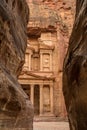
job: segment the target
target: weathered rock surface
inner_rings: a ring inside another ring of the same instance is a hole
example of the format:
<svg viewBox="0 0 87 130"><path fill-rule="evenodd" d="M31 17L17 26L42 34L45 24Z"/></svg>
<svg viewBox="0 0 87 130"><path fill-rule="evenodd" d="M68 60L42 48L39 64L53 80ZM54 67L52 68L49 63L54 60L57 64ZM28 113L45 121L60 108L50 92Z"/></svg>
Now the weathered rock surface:
<svg viewBox="0 0 87 130"><path fill-rule="evenodd" d="M55 61L57 61L55 65L54 74L56 78L56 84L54 88L54 95L57 95L55 96L54 97L54 112L56 116L64 117L66 116L66 112L63 98L62 89L62 82L63 62L68 46L69 36L70 36L73 24L74 17L75 11L74 12L75 4L75 0L39 0L27 0L27 3L29 3L30 13L30 17L28 27L28 36L31 37L32 37L32 39L36 38L40 38L42 34L40 33L46 32L44 33L50 32L52 33L51 37L52 35L51 41L54 36L55 38L55 43L53 39L52 44L55 44L55 51L54 53L55 57ZM55 63L54 60L53 62ZM44 38L46 38L45 36Z"/></svg>
<svg viewBox="0 0 87 130"><path fill-rule="evenodd" d="M63 89L68 115L70 126L70 130L87 130L87 0L77 0L76 16L74 25L72 33L69 44L69 47L67 55L65 59L64 66L63 83Z"/></svg>
<svg viewBox="0 0 87 130"><path fill-rule="evenodd" d="M25 0L1 0L0 3L0 130L4 129L7 130L22 130L23 127L23 130L32 130L33 113L33 109L32 106L28 100L28 98L27 96L22 89L17 80L17 78L20 73L22 66L24 62L24 55L26 47L27 42L26 31L26 27L28 20L28 8L26 3Z"/></svg>

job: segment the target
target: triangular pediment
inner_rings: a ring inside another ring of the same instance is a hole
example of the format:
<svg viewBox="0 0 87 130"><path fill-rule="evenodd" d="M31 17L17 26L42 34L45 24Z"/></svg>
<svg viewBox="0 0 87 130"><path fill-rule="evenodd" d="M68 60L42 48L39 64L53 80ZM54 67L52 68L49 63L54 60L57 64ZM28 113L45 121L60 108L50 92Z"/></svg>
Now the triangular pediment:
<svg viewBox="0 0 87 130"><path fill-rule="evenodd" d="M48 76L44 75L46 76L38 75L38 74L27 71L22 71L19 77L19 79L33 79L31 80L35 79L39 80L46 79L54 79L56 78L52 75Z"/></svg>
<svg viewBox="0 0 87 130"><path fill-rule="evenodd" d="M29 72L25 71L27 72L22 72L19 77L20 80L20 78L29 79L43 79L45 77L37 75L33 73Z"/></svg>

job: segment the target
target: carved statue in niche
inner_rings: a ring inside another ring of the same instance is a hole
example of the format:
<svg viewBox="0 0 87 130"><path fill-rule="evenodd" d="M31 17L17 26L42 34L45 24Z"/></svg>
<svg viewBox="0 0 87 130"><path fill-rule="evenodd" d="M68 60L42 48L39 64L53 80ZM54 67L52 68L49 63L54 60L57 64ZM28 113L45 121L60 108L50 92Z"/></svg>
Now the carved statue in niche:
<svg viewBox="0 0 87 130"><path fill-rule="evenodd" d="M48 54L44 54L43 57L43 70L50 70L50 55Z"/></svg>

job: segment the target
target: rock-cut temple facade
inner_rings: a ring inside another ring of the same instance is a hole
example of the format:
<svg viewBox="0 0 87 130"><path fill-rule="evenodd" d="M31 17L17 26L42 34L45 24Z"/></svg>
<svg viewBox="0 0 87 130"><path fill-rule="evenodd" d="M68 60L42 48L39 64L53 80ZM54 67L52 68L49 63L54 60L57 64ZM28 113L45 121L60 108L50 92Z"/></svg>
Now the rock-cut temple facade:
<svg viewBox="0 0 87 130"><path fill-rule="evenodd" d="M60 31L59 30L59 22L61 25L61 21L57 14L54 10L52 10L47 6L43 4L27 0L29 4L30 12L30 18L29 23L27 29L28 30L27 35L28 33L27 47L25 57L25 63L23 67L22 71L19 77L19 81L22 86L24 90L27 94L34 107L34 114L40 116L51 116L62 117L66 117L66 112L62 91L62 70L63 60L66 52L67 46L68 45L64 43L64 39Z"/></svg>

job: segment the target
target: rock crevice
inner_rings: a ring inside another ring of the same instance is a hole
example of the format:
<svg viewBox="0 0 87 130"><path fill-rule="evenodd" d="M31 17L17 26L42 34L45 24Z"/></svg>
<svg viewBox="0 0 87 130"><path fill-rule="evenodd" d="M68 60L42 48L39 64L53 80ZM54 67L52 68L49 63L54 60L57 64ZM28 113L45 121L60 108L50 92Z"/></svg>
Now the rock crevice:
<svg viewBox="0 0 87 130"><path fill-rule="evenodd" d="M77 0L76 10L76 14L75 21L73 29L69 43L69 46L67 54L65 60L64 65L63 82L63 90L66 104L69 120L70 126L70 130L86 130L87 128L87 116L86 118L87 112L87 37L86 32L87 34L86 26L87 16L86 18L87 1L85 0Z"/></svg>

